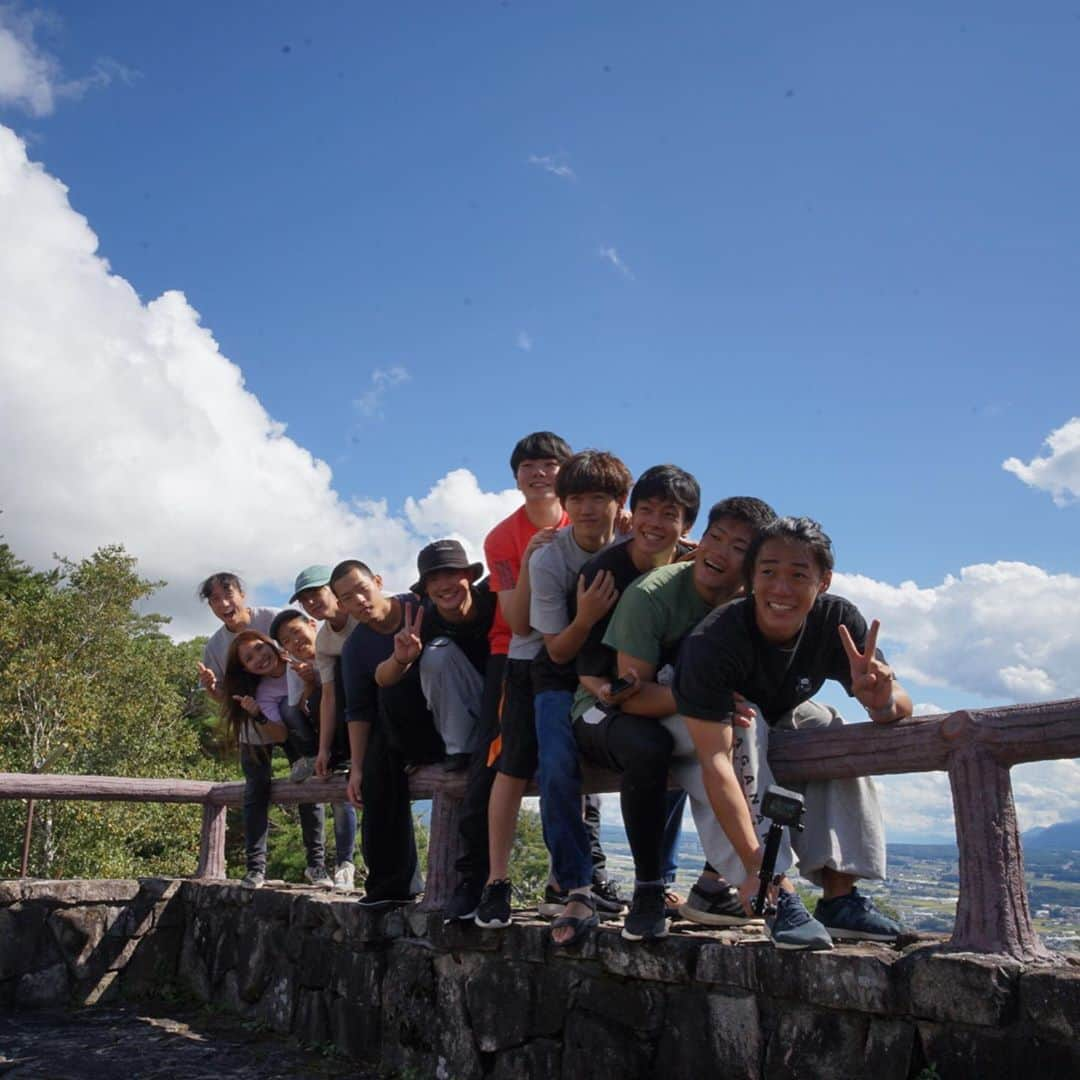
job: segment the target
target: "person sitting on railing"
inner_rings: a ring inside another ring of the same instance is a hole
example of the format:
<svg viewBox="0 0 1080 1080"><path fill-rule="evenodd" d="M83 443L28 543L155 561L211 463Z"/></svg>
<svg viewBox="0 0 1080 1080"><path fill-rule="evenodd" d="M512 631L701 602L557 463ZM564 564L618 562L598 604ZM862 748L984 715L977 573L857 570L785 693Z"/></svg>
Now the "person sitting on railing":
<svg viewBox="0 0 1080 1080"><path fill-rule="evenodd" d="M805 729L843 723L837 712L809 701L828 679L837 681L866 708L874 723L889 723L912 714L912 702L876 647L879 625L876 619L869 627L853 603L828 593L834 561L831 542L818 523L806 518L785 517L764 527L746 552L744 578L751 595L714 610L685 641L678 657L672 691L695 744L710 802L746 873L738 888L746 910L757 889L762 856L761 827L747 803L772 782L767 759L769 727L781 726ZM864 778L806 784L806 831L796 839L801 873L824 888L813 919L786 876L781 880L775 915L767 924L775 945L790 949L831 949L830 929L839 937L889 941L902 931L899 925L875 910L871 901L855 889L856 878L883 879L885 866L883 823L871 780ZM733 723L740 723L736 694L753 703L756 712L747 749L757 750L732 761ZM776 867L782 872L793 860L786 840Z"/></svg>
<svg viewBox="0 0 1080 1080"><path fill-rule="evenodd" d="M198 664L198 676L201 685L211 698L220 704L225 698L220 684L223 678L231 644L240 630L251 629L266 633L278 609L271 607L254 607L247 604L242 581L232 572L218 572L207 577L199 586L198 595L209 604L210 609L223 625L210 636L203 649L202 662Z"/></svg>
<svg viewBox="0 0 1080 1080"><path fill-rule="evenodd" d="M329 584L339 605L357 625L342 646L340 665L342 698L350 751L350 763L347 794L352 805L363 809L360 846L367 869L366 892L358 901L361 906L377 909L410 904L424 885L419 872L406 764L440 760L445 749L436 732L417 678L408 678L385 692L375 683L375 670L393 651L394 637L405 624L406 612L420 600L413 592L387 596L382 590L382 578L361 560L346 559L333 568ZM413 718L413 725L403 732L388 721L385 711L386 699L393 697L396 711Z"/></svg>
<svg viewBox="0 0 1080 1080"><path fill-rule="evenodd" d="M314 749L312 734L305 736L299 724L290 729L281 708L288 705L287 661L276 643L259 631L245 630L237 634L230 647L221 685L224 696L220 707L230 738L238 742L241 766L245 777L243 815L247 871L241 883L245 888L258 889L265 883L268 824L272 772L271 761L274 745L282 745L289 762ZM322 805L302 804L298 807L308 864L303 875L312 884L329 889L334 886L324 866L324 814Z"/></svg>
<svg viewBox="0 0 1080 1080"><path fill-rule="evenodd" d="M271 625L269 636L282 646L288 657L289 711L298 710L304 722L318 729L320 746L328 742L330 769L347 768L349 761L348 740L344 720L344 695L339 688L333 699L340 704L328 721L320 707L325 688L315 670L317 625L313 618L295 609L287 609L278 614ZM333 876L334 888L351 892L355 882L354 852L357 825L355 808L347 801L333 803L336 866ZM323 739L322 725L329 722L333 727L328 740ZM311 761L310 756L298 759L297 764ZM290 779L298 781L295 764ZM340 682L335 661L335 674Z"/></svg>
<svg viewBox="0 0 1080 1080"><path fill-rule="evenodd" d="M660 876L667 839L664 828L669 774L688 793L700 841L708 862L677 914L700 924L737 927L757 920L747 915L729 878L741 879L741 867L710 806L692 741L676 708L670 687L672 665L683 638L715 607L736 598L743 590L743 555L760 528L776 517L770 506L757 499L736 496L718 503L710 510L706 529L691 558L659 567L628 582L601 638L605 657L597 650L575 700L575 736L586 760L621 774L623 817L634 859L636 881L633 905L621 935L631 941L666 936L670 911ZM739 757L746 733L739 727L734 734L734 754ZM613 695L612 682L617 675L630 684ZM634 537L650 532L644 522L635 522Z"/></svg>

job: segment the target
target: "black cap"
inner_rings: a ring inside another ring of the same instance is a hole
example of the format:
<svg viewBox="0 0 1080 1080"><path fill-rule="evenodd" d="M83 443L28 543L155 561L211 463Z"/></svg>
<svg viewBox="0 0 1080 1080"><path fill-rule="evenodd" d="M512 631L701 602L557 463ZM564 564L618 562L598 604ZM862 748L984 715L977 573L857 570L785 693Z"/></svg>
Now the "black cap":
<svg viewBox="0 0 1080 1080"><path fill-rule="evenodd" d="M439 570L450 569L470 570L474 582L484 574L484 565L479 562L470 562L463 546L459 541L452 539L443 539L432 542L421 550L417 558L417 563L419 578L411 587L411 591L419 595L423 595L424 582L428 575Z"/></svg>

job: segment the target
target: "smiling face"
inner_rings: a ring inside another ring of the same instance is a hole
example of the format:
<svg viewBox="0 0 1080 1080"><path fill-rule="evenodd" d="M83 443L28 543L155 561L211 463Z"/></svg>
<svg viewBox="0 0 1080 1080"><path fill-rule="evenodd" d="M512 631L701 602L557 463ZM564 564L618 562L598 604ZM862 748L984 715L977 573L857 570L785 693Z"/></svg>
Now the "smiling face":
<svg viewBox="0 0 1080 1080"><path fill-rule="evenodd" d="M552 457L542 459L525 459L519 465L516 471L516 485L523 494L527 502L544 502L556 499L555 480L559 470L559 462Z"/></svg>
<svg viewBox="0 0 1080 1080"><path fill-rule="evenodd" d="M433 571L426 575L423 582L423 590L432 601L442 617L453 620L460 619L467 615L471 607L471 595L472 573L467 569L443 569Z"/></svg>
<svg viewBox="0 0 1080 1080"><path fill-rule="evenodd" d="M743 585L743 570L746 553L755 536L755 528L748 523L737 518L721 517L710 525L702 537L694 554L694 583L698 593L714 604L724 603L741 592Z"/></svg>
<svg viewBox="0 0 1080 1080"><path fill-rule="evenodd" d="M610 495L603 492L570 493L564 500L564 507L572 525L574 539L585 551L595 551L609 542L614 533L614 524L621 503Z"/></svg>
<svg viewBox="0 0 1080 1080"><path fill-rule="evenodd" d="M260 677L268 675L279 674L284 668L285 664L277 650L267 642L259 640L242 641L237 650L237 657L242 665L250 674Z"/></svg>
<svg viewBox="0 0 1080 1080"><path fill-rule="evenodd" d="M283 648L293 657L300 660L309 661L315 659L315 645L317 630L313 620L302 618L293 618L288 622L281 625L277 632L278 639Z"/></svg>
<svg viewBox="0 0 1080 1080"><path fill-rule="evenodd" d="M632 511L631 518L634 550L650 560L669 557L686 528L683 508L673 501L659 498L647 498L638 502Z"/></svg>
<svg viewBox="0 0 1080 1080"><path fill-rule="evenodd" d="M317 620L334 620L340 611L337 599L330 587L327 585L309 588L298 594L296 598L308 615Z"/></svg>
<svg viewBox="0 0 1080 1080"><path fill-rule="evenodd" d="M235 633L247 627L250 621L250 614L243 591L231 584L224 585L214 584L207 599L210 608L228 630Z"/></svg>
<svg viewBox="0 0 1080 1080"><path fill-rule="evenodd" d="M766 540L758 553L752 580L755 619L759 629L766 640L776 644L784 644L796 639L818 595L826 591L831 583L831 572L822 570L808 544L784 537Z"/></svg>

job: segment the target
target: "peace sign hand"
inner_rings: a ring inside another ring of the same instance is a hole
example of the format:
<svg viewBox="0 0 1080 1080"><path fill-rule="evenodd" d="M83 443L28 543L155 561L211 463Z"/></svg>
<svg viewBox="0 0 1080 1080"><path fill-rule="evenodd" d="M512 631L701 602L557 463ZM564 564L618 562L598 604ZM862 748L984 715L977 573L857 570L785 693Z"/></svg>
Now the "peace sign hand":
<svg viewBox="0 0 1080 1080"><path fill-rule="evenodd" d="M393 646L393 655L396 662L403 668L410 666L419 656L423 647L420 635L424 608L420 605L415 605L415 619L413 615L414 604L405 603L404 620L402 627L394 637Z"/></svg>
<svg viewBox="0 0 1080 1080"><path fill-rule="evenodd" d="M876 657L876 645L880 624L876 619L871 622L863 653L858 650L846 626L840 625L839 634L850 664L853 695L870 713L892 707L895 676L891 668Z"/></svg>

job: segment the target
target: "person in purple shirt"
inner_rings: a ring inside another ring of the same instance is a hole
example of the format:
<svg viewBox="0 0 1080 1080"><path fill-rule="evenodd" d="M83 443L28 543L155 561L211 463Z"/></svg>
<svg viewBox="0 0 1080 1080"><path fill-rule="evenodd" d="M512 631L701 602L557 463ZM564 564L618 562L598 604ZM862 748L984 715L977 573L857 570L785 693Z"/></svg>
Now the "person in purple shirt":
<svg viewBox="0 0 1080 1080"><path fill-rule="evenodd" d="M245 778L243 809L246 863L246 873L241 883L244 888L257 889L266 883L268 820L272 774L272 755L275 745L281 745L291 763L305 752L289 729L281 707L288 702L287 661L276 643L260 631L244 630L237 634L230 646L221 685L221 714L229 735L239 746L240 762ZM332 889L333 883L325 868L324 835L324 813L322 805L302 804L299 808L302 832L308 863L304 877L313 885Z"/></svg>

